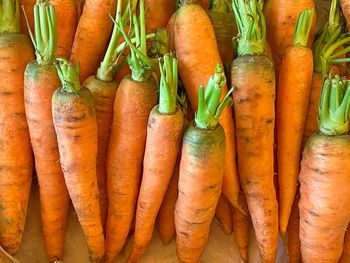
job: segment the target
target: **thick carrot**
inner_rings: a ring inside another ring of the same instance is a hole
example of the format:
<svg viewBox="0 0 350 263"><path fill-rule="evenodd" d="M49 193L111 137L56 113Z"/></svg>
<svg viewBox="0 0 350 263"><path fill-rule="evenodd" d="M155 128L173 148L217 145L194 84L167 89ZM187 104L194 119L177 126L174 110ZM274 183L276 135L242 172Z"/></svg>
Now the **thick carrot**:
<svg viewBox="0 0 350 263"><path fill-rule="evenodd" d="M166 27L169 20L172 15L175 11L176 7L176 1L172 0L145 0L145 15L146 31L148 32L152 32L160 28Z"/></svg>
<svg viewBox="0 0 350 263"><path fill-rule="evenodd" d="M232 87L236 87L234 94L233 92L237 140L238 165L241 184L244 191L255 232L260 254L261 262L275 262L278 234L278 209L274 184L274 153L273 146L274 142L275 98L275 75L272 62L264 55L265 37L265 30L264 17L260 8L255 0L248 3L243 0L233 0L233 7L240 36L238 40L238 58L233 61L231 72Z"/></svg>
<svg viewBox="0 0 350 263"><path fill-rule="evenodd" d="M300 239L299 236L299 221L300 221L298 204L299 202L300 196L297 195L295 199L293 204L289 221L287 229L288 236L287 243L287 250L288 262L291 263L300 263L301 261Z"/></svg>
<svg viewBox="0 0 350 263"><path fill-rule="evenodd" d="M349 263L350 261L350 236L349 225L348 227L345 234L344 243L343 253L339 261L339 263Z"/></svg>
<svg viewBox="0 0 350 263"><path fill-rule="evenodd" d="M178 189L179 167L181 155L179 153L172 177L167 190L164 197L163 201L158 213L158 230L160 238L163 244L168 244L172 240L175 235L175 229L174 214L175 206L178 194Z"/></svg>
<svg viewBox="0 0 350 263"><path fill-rule="evenodd" d="M107 190L109 202L106 229L106 249L105 262L113 262L114 258L119 254L125 243L135 211L142 171L142 163L144 155L148 117L152 109L157 104L157 97L156 88L150 77L153 65L151 61L147 56L144 9L144 1L140 0L140 13L139 19L137 19L136 14L132 14L133 20L133 26L136 36L136 45L138 49L133 45L130 39L125 33L121 14L117 13L117 23L122 34L131 50L128 62L132 70L131 76L125 77L121 82L116 94L114 106L114 113L107 160Z"/></svg>
<svg viewBox="0 0 350 263"><path fill-rule="evenodd" d="M96 171L97 141L97 128L93 95L87 88L80 86L79 77L78 73L75 67L63 58L58 60L56 66L59 77L62 83L62 87L56 90L52 98L52 111L54 124L57 135L61 165L69 194L86 238L90 254L90 260L93 262L99 262L102 258L104 254L104 241L103 230L100 218L99 198Z"/></svg>
<svg viewBox="0 0 350 263"><path fill-rule="evenodd" d="M56 44L56 24L54 7L47 2L40 2L34 6L35 39L31 33L33 44L35 47L37 54L36 60L29 63L25 71L24 88L24 92L25 108L30 137L35 159L35 166L39 185L40 207L43 236L47 255L50 262L62 259L64 252L65 229L66 225L69 205L69 197L60 163L60 159L56 135L52 118L51 101L52 96L55 90L61 86L60 80L53 64L55 60Z"/></svg>
<svg viewBox="0 0 350 263"><path fill-rule="evenodd" d="M86 0L84 6L83 11L78 23L72 48L71 61L79 61L80 65L80 80L83 81L88 77L94 74L105 52L112 29L112 22L109 15L114 15L116 6L116 1L112 0Z"/></svg>
<svg viewBox="0 0 350 263"><path fill-rule="evenodd" d="M344 235L350 219L350 213L348 207L350 200L350 193L348 190L350 186L349 176L350 166L350 137L348 134L349 130L350 108L350 86L348 80L336 76L325 80L322 91L319 106L319 132L310 137L305 147L301 164L300 181L300 190L301 198L299 203L300 217L300 234L302 259L304 263L315 262L338 262L343 252Z"/></svg>
<svg viewBox="0 0 350 263"><path fill-rule="evenodd" d="M155 106L151 112L148 120L146 146L145 147L145 156L143 162L143 172L136 213L135 232L132 251L127 262L137 262L144 252L151 240L153 232L155 221L173 173L181 142L184 123L184 117L182 111L176 107L176 103L178 80L177 60L169 53L164 56L164 65L160 65L161 75L160 88L159 105ZM161 145L158 144L161 140Z"/></svg>
<svg viewBox="0 0 350 263"><path fill-rule="evenodd" d="M233 230L240 255L243 261L245 262L249 262L249 250L248 252L249 244L249 227L250 219L248 215L244 214L240 211L235 208L232 208ZM241 191L240 195L243 199L245 203L246 201L244 195Z"/></svg>
<svg viewBox="0 0 350 263"><path fill-rule="evenodd" d="M215 212L215 217L223 231L226 235L230 235L232 232L232 225L233 227L232 218L231 205L227 199L224 195L221 195L218 201L218 203Z"/></svg>
<svg viewBox="0 0 350 263"><path fill-rule="evenodd" d="M20 244L25 222L33 168L33 161L28 128L25 116L23 83L25 68L28 62L35 58L32 46L29 39L24 35L20 33L20 14L19 5L17 0L3 0L0 4L0 94L0 204L0 244L9 254L16 254Z"/></svg>
<svg viewBox="0 0 350 263"><path fill-rule="evenodd" d="M173 25L175 49L179 62L179 71L181 79L186 89L191 107L193 112L197 109L198 101L198 86L206 82L214 70L217 64L221 62L220 56L217 45L214 31L210 21L204 10L199 5L193 4L187 4L180 7L176 12ZM226 152L225 171L222 192L234 206L239 206L238 202L239 184L236 163L236 156L235 133L234 124L231 107L226 107L220 119L220 123L224 128L226 139Z"/></svg>
<svg viewBox="0 0 350 263"><path fill-rule="evenodd" d="M279 66L282 60L282 58L287 47L291 46L293 43L293 36L295 27L299 13L306 9L313 9L315 12L315 5L314 0L267 0L264 6L264 14L266 18L267 36L267 40L273 52L274 62L276 67L276 71L279 72ZM308 46L310 48L312 47L314 38L316 19L316 15L314 15L312 21Z"/></svg>
<svg viewBox="0 0 350 263"><path fill-rule="evenodd" d="M287 228L292 206L295 198L301 159L302 141L307 113L307 107L311 90L313 71L313 57L312 50L307 47L307 45L313 14L313 10L306 10L300 13L295 29L293 45L286 48L285 52L280 65L276 108L277 150L278 179L279 187L279 226L281 234L284 237Z"/></svg>
<svg viewBox="0 0 350 263"><path fill-rule="evenodd" d="M225 157L225 133L218 121L220 115L225 106L231 102L229 96L229 92L220 103L220 99L226 80L223 71L222 65L218 64L214 75L209 79L205 93L202 85L199 89L198 110L195 116L195 121L188 126L185 132L183 140L180 167L178 188L179 192L175 210L176 243L177 247L177 255L179 262L199 262L200 258L208 239L210 227L221 192L221 188L224 171Z"/></svg>

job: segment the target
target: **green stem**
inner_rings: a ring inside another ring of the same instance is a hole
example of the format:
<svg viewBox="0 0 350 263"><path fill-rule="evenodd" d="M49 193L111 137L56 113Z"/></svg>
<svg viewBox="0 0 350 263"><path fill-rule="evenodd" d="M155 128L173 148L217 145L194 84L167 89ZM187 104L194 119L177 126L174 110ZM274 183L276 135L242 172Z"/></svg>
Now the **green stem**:
<svg viewBox="0 0 350 263"><path fill-rule="evenodd" d="M163 56L163 63L159 62L159 67L161 75L160 82L160 86L159 93L160 91L159 100L159 112L166 114L173 114L176 110L177 93L178 85L178 63L176 59L173 54L169 53Z"/></svg>
<svg viewBox="0 0 350 263"><path fill-rule="evenodd" d="M78 93L81 87L79 79L79 70L80 72L79 64L75 66L64 58L57 58L56 61L55 65L57 72L62 84L62 90L63 90L68 93L72 94L74 93Z"/></svg>
<svg viewBox="0 0 350 263"><path fill-rule="evenodd" d="M264 54L265 47L266 43L266 28L265 19L259 3L255 0L246 1L244 0L232 0L232 7L235 17L239 33L238 40L238 45L237 50L238 56L251 55L260 55Z"/></svg>
<svg viewBox="0 0 350 263"><path fill-rule="evenodd" d="M29 34L35 49L37 64L42 65L49 64L55 62L55 57L57 45L57 38L56 19L54 7L48 2L50 1L40 0L34 7L34 16L35 38L29 25L27 17L25 16L27 23Z"/></svg>
<svg viewBox="0 0 350 263"><path fill-rule="evenodd" d="M0 33L19 33L21 32L20 27L20 16L19 5L18 0L0 0Z"/></svg>
<svg viewBox="0 0 350 263"><path fill-rule="evenodd" d="M350 82L344 78L341 78L337 75L333 77L330 75L324 82L319 103L319 113L318 117L319 125L319 129L322 134L329 136L333 136L347 134L349 131L350 109Z"/></svg>
<svg viewBox="0 0 350 263"><path fill-rule="evenodd" d="M218 63L215 74L210 77L205 92L202 84L199 88L198 109L195 115L195 123L197 128L204 129L215 129L219 121L220 116L225 107L233 103L231 97L230 99L230 95L234 89L230 89L230 90L220 102L220 99L224 85L225 87L226 80L223 69L222 65Z"/></svg>
<svg viewBox="0 0 350 263"><path fill-rule="evenodd" d="M308 42L310 30L311 29L312 19L314 14L313 10L309 9L311 10L305 10L303 11L299 14L295 28L294 34L293 45L296 46L306 47Z"/></svg>

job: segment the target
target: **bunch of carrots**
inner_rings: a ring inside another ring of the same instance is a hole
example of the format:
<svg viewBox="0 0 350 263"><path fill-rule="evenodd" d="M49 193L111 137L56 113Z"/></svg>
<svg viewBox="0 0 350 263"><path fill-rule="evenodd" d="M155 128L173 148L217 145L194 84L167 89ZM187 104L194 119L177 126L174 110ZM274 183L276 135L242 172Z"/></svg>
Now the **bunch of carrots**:
<svg viewBox="0 0 350 263"><path fill-rule="evenodd" d="M350 36L350 0L331 0L328 22L315 32L316 10L314 0L287 1L283 0L195 0L0 0L0 245L9 255L17 255L24 229L32 179L36 173L39 190L42 231L48 262L64 260L64 242L70 200L88 243L90 262L113 262L123 256L128 263L140 262L157 228L164 246L176 239L176 253L179 262L199 263L208 240L212 223L216 221L227 235L234 233L240 256L244 262L250 262L248 250L250 229L254 230L262 263L275 263L279 236L283 241L289 263L350 262L350 192L350 67ZM130 240L131 249L124 248Z"/></svg>

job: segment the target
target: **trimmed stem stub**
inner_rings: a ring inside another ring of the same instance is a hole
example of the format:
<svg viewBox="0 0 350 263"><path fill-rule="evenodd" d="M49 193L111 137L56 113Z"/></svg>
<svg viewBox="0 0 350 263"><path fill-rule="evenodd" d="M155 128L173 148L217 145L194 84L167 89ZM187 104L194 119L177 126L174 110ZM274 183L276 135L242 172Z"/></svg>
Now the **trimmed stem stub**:
<svg viewBox="0 0 350 263"><path fill-rule="evenodd" d="M0 33L19 33L21 32L20 27L20 15L19 4L18 0L0 0Z"/></svg>
<svg viewBox="0 0 350 263"><path fill-rule="evenodd" d="M314 13L313 9L309 9L303 11L299 14L295 28L294 34L293 45L295 46L299 46L306 47L308 42L310 30L311 28L312 20Z"/></svg>
<svg viewBox="0 0 350 263"><path fill-rule="evenodd" d="M350 83L348 79L342 78L337 75L333 77L330 75L324 82L319 103L319 110L318 114L319 128L320 132L325 135L330 136L341 135L349 133L350 106Z"/></svg>
<svg viewBox="0 0 350 263"><path fill-rule="evenodd" d="M57 58L56 61L55 65L57 72L62 84L62 90L63 90L68 93L78 93L81 87L79 77L79 64L75 66L64 58Z"/></svg>

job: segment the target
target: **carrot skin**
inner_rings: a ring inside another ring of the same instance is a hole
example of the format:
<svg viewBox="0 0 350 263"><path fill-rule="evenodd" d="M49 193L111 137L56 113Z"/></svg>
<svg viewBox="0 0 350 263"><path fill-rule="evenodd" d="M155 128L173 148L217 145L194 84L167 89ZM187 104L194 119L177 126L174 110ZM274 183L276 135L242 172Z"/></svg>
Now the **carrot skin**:
<svg viewBox="0 0 350 263"><path fill-rule="evenodd" d="M232 232L232 227L233 223L232 222L232 218L231 205L225 196L221 195L218 202L215 212L215 217L217 220L223 231L226 235L230 235Z"/></svg>
<svg viewBox="0 0 350 263"><path fill-rule="evenodd" d="M350 164L350 135L329 137L319 134L314 134L309 140L306 145L303 154L303 159L301 163L300 182L300 190L301 198L299 203L300 219L300 235L302 259L304 263L317 262L337 262L341 256L343 251L344 235L350 219L350 214L348 208L350 201L350 193L348 190L350 186L349 178Z"/></svg>
<svg viewBox="0 0 350 263"><path fill-rule="evenodd" d="M236 58L233 62L231 71L232 86L237 88L233 93L237 140L238 165L241 185L247 199L248 208L250 213L256 236L260 253L261 262L275 262L278 234L278 208L274 184L274 153L273 149L274 139L274 129L275 111L274 107L275 95L275 78L274 69L271 61L265 56L245 56Z"/></svg>
<svg viewBox="0 0 350 263"><path fill-rule="evenodd" d="M186 130L183 139L181 159L180 163L179 182L178 186L179 190L175 211L176 243L178 260L185 263L198 262L207 242L211 224L220 195L225 161L225 134L220 124L213 130L202 130L194 127L192 122Z"/></svg>
<svg viewBox="0 0 350 263"><path fill-rule="evenodd" d="M56 90L52 99L52 111L55 129L57 134L61 165L68 191L87 241L92 262L98 262L102 259L104 252L104 241L103 230L100 218L99 198L96 171L97 141L97 127L93 96L87 88L82 87L78 94L69 94L59 89Z"/></svg>
<svg viewBox="0 0 350 263"><path fill-rule="evenodd" d="M339 261L339 263L349 263L350 261L350 238L349 225L348 228L346 231L344 240L344 244L343 253Z"/></svg>
<svg viewBox="0 0 350 263"><path fill-rule="evenodd" d="M342 12L346 20L348 31L350 28L350 1L348 0L340 0L340 4L341 6Z"/></svg>
<svg viewBox="0 0 350 263"><path fill-rule="evenodd" d="M175 234L175 227L174 216L175 206L178 194L178 188L179 168L181 155L179 152L176 163L170 183L166 192L161 206L159 210L158 217L158 230L160 238L163 244L169 244L172 239L174 238Z"/></svg>
<svg viewBox="0 0 350 263"><path fill-rule="evenodd" d="M118 87L118 83L114 81L109 82L105 82L98 79L94 76L90 76L84 83L84 86L90 90L94 98L94 103L96 112L96 116L98 135L97 143L98 147L97 156L97 162L96 171L99 193L99 197L101 217L101 222L103 227L105 228L106 220L107 216L108 200L106 182L107 178L106 163L108 150L108 146L110 135L110 131L113 119L113 110L115 95Z"/></svg>
<svg viewBox="0 0 350 263"><path fill-rule="evenodd" d="M133 248L130 256L127 262L137 262L144 252L151 240L154 228L155 220L172 176L176 162L181 142L184 123L184 117L182 111L178 110L174 115L167 115L163 114L158 111L158 105L152 111L148 120L146 145L145 150L145 154L143 162L143 175L138 200L136 214L135 233L133 243ZM162 142L160 146L158 142Z"/></svg>
<svg viewBox="0 0 350 263"><path fill-rule="evenodd" d="M146 31L147 33L155 31L157 29L166 27L169 20L173 13L175 12L176 8L176 1L170 0L145 0L145 19Z"/></svg>
<svg viewBox="0 0 350 263"><path fill-rule="evenodd" d="M278 88L276 106L277 151L278 174L279 192L279 218L280 230L283 236L287 228L290 215L296 192L300 167L303 134L307 114L313 74L313 55L311 50L306 47L288 47L280 65Z"/></svg>
<svg viewBox="0 0 350 263"><path fill-rule="evenodd" d="M109 16L109 15L114 16L116 7L116 1L110 0L86 0L84 6L83 11L78 23L72 48L71 61L79 61L80 65L80 79L82 83L87 78L95 73L105 53L112 30L113 23ZM99 9L96 9L97 5Z"/></svg>
<svg viewBox="0 0 350 263"><path fill-rule="evenodd" d="M27 16L30 28L33 33L34 31L34 5L35 5L37 1L35 0L19 0L19 5L21 9L21 22L20 20L21 28L21 32L27 36L29 37L29 33L27 25L23 11L22 7L22 5L24 9Z"/></svg>
<svg viewBox="0 0 350 263"><path fill-rule="evenodd" d="M22 235L24 228L33 170L33 159L28 128L25 116L24 99L24 90L23 85L25 68L28 62L34 59L34 52L29 39L25 36L21 34L15 34L5 33L0 36L0 133L0 235L0 245L10 254L16 254L20 244Z"/></svg>
<svg viewBox="0 0 350 263"><path fill-rule="evenodd" d="M135 211L142 171L142 164L146 140L146 135L148 119L150 112L157 102L157 93L152 81L144 83L133 81L130 76L126 76L119 85L114 104L114 113L107 159L107 190L109 202L106 229L106 249L105 262L113 262L114 258L119 254L125 243Z"/></svg>
<svg viewBox="0 0 350 263"><path fill-rule="evenodd" d="M249 250L248 252L249 246L249 216L244 214L240 211L234 208L232 208L233 226L233 230L240 255L243 261L245 262L249 262Z"/></svg>
<svg viewBox="0 0 350 263"><path fill-rule="evenodd" d="M222 64L216 41L215 34L209 18L203 9L199 5L193 4L189 4L179 8L174 17L174 39L175 49L179 63L179 72L187 93L192 111L195 112L198 105L198 94L199 86L206 83L218 63ZM223 181L222 192L234 206L239 206L238 201L239 185L236 161L235 125L233 120L231 107L226 107L223 112L220 118L220 123L224 128L226 140L226 151L225 172ZM205 39L205 45L198 46ZM224 95L227 89L226 86L223 93ZM202 26L198 27L199 23Z"/></svg>
<svg viewBox="0 0 350 263"><path fill-rule="evenodd" d="M287 250L288 256L288 262L291 263L300 263L301 261L301 256L299 232L299 219L300 221L299 210L298 205L300 198L298 195L295 199L292 209L290 218L287 230L288 236L288 240L287 244L288 252Z"/></svg>
<svg viewBox="0 0 350 263"><path fill-rule="evenodd" d="M61 86L55 67L51 64L41 66L35 61L29 63L25 71L24 90L25 108L31 143L33 149L35 160L35 166L39 185L40 207L43 235L45 247L49 262L63 259L64 249L65 231L69 206L69 197L60 163L60 159L56 135L52 118L51 99L55 90ZM42 142L45 137L45 143Z"/></svg>

